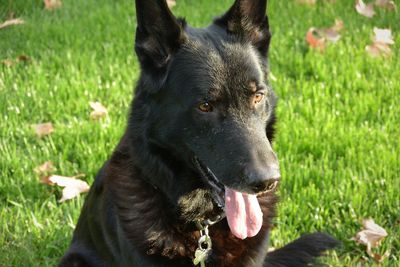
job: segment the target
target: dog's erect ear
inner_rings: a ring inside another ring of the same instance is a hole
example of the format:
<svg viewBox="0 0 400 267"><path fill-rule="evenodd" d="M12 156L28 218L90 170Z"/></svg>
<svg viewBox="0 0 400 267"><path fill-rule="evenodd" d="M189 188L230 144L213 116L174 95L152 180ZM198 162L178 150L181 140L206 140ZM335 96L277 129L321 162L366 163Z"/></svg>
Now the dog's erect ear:
<svg viewBox="0 0 400 267"><path fill-rule="evenodd" d="M268 17L266 15L267 0L236 0L232 7L221 17L216 19L214 23L225 28L231 34L237 35L251 41L253 45L257 48L264 57L267 56L271 35L269 29Z"/></svg>
<svg viewBox="0 0 400 267"><path fill-rule="evenodd" d="M182 23L175 18L168 7L166 0L136 0L137 26L136 34L135 49L142 67L146 70L159 74L164 71L173 53L177 50L184 40L183 36Z"/></svg>

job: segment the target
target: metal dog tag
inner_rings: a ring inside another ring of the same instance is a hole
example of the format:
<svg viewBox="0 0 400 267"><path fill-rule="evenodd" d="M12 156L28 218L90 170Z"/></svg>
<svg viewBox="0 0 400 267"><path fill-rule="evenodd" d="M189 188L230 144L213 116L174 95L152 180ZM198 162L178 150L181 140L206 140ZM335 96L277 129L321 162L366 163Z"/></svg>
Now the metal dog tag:
<svg viewBox="0 0 400 267"><path fill-rule="evenodd" d="M200 262L200 267L205 267L205 262L211 254L212 252L212 242L210 237L208 233L208 226L205 226L204 229L200 230L201 235L198 241L198 247L195 252L193 263L194 265L198 265Z"/></svg>
<svg viewBox="0 0 400 267"><path fill-rule="evenodd" d="M198 248L195 252L195 257L192 264L197 265L200 263L200 265L201 267L205 266L205 262L207 258L208 258L211 253L211 249L204 249Z"/></svg>

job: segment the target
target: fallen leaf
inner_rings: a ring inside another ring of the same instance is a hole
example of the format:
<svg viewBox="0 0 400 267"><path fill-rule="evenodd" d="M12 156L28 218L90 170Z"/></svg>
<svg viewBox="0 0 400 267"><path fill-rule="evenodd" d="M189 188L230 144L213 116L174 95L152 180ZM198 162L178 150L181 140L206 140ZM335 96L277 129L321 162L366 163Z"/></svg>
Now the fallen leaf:
<svg viewBox="0 0 400 267"><path fill-rule="evenodd" d="M337 32L331 29L325 29L323 32L323 34L327 40L328 40L334 43L338 41L341 37L341 35Z"/></svg>
<svg viewBox="0 0 400 267"><path fill-rule="evenodd" d="M389 57L391 54L391 49L388 45L384 44L374 43L370 45L367 45L365 49L370 56L375 57L381 57L379 56Z"/></svg>
<svg viewBox="0 0 400 267"><path fill-rule="evenodd" d="M380 241L388 235L385 229L375 223L373 219L364 219L363 222L363 230L362 230L356 234L355 238L354 238L357 243L369 246L372 248L377 247L380 243Z"/></svg>
<svg viewBox="0 0 400 267"><path fill-rule="evenodd" d="M39 124L33 125L33 127L38 137L40 138L47 135L51 134L54 130L52 123L43 123Z"/></svg>
<svg viewBox="0 0 400 267"><path fill-rule="evenodd" d="M388 0L376 0L375 3L375 5L381 8L387 9L387 10L391 11L395 11L397 8L396 3L395 5L394 1Z"/></svg>
<svg viewBox="0 0 400 267"><path fill-rule="evenodd" d="M106 116L108 113L107 109L99 102L89 102L90 106L93 110L90 115L91 118L94 119L99 119Z"/></svg>
<svg viewBox="0 0 400 267"><path fill-rule="evenodd" d="M14 65L18 62L23 62L27 63L31 61L30 57L29 57L25 55L22 55L18 56L16 60L9 59L5 59L1 61L1 64L6 65L4 66L10 67Z"/></svg>
<svg viewBox="0 0 400 267"><path fill-rule="evenodd" d="M361 0L356 0L355 8L358 13L366 17L371 18L375 15L374 6L374 4L372 3L366 4Z"/></svg>
<svg viewBox="0 0 400 267"><path fill-rule="evenodd" d="M387 57L391 55L391 50L390 45L393 45L394 43L393 37L390 29L380 29L375 27L374 29L374 33L373 42L371 45L367 45L365 49L366 49L367 53L373 57L378 57L382 55L383 56Z"/></svg>
<svg viewBox="0 0 400 267"><path fill-rule="evenodd" d="M306 40L310 47L323 51L325 48L325 43L326 39L323 36L319 35L319 34L316 28L312 27L307 32L306 36Z"/></svg>
<svg viewBox="0 0 400 267"><path fill-rule="evenodd" d="M26 55L19 55L17 58L17 60L23 62L27 62L31 61L30 57L29 57Z"/></svg>
<svg viewBox="0 0 400 267"><path fill-rule="evenodd" d="M43 177L49 175L50 173L55 171L56 169L51 161L46 161L41 165L37 166L34 170L40 177Z"/></svg>
<svg viewBox="0 0 400 267"><path fill-rule="evenodd" d="M14 61L10 59L5 59L1 61L2 64L8 67L10 67L14 65Z"/></svg>
<svg viewBox="0 0 400 267"><path fill-rule="evenodd" d="M5 28L9 26L16 25L24 24L25 22L25 21L19 18L15 18L17 19L11 19L4 22L0 24L0 29Z"/></svg>
<svg viewBox="0 0 400 267"><path fill-rule="evenodd" d="M62 4L61 0L44 0L45 8L45 9L49 10L53 10L61 7L62 5Z"/></svg>
<svg viewBox="0 0 400 267"><path fill-rule="evenodd" d="M387 44L391 45L395 43L394 42L392 34L390 29L381 29L374 27L373 31L374 31L375 36L373 41L379 43Z"/></svg>
<svg viewBox="0 0 400 267"><path fill-rule="evenodd" d="M379 246L381 241L388 235L385 229L375 223L373 219L363 219L363 229L357 233L353 240L359 244L365 245L367 254L373 258L376 262L381 262L390 255L388 251L383 255L372 252L372 248Z"/></svg>
<svg viewBox="0 0 400 267"><path fill-rule="evenodd" d="M176 1L174 0L167 0L167 3L168 7L172 8L173 7L176 5Z"/></svg>
<svg viewBox="0 0 400 267"><path fill-rule="evenodd" d="M74 198L81 194L81 193L88 192L90 188L88 184L84 181L76 178L81 177L85 175L82 174L71 177L69 177L57 175L53 175L43 178L41 182L50 185L57 185L61 187L64 187L62 192L62 196L59 202L63 202L70 199Z"/></svg>
<svg viewBox="0 0 400 267"><path fill-rule="evenodd" d="M318 32L319 30L319 35L323 36L324 37L328 40L332 42L337 42L340 38L341 37L339 33L343 28L344 26L343 20L337 19L336 18L335 23L332 27L328 28L317 29Z"/></svg>
<svg viewBox="0 0 400 267"><path fill-rule="evenodd" d="M334 43L338 41L339 40L341 36L340 36L339 32L343 29L344 25L343 21L339 19L336 19L334 25L328 28L322 28L318 29L313 27L309 29L306 35L306 40L307 42L311 47L316 48L320 50L324 50L326 45L326 41L329 41Z"/></svg>
<svg viewBox="0 0 400 267"><path fill-rule="evenodd" d="M300 4L315 5L317 1L318 0L296 0L296 2Z"/></svg>

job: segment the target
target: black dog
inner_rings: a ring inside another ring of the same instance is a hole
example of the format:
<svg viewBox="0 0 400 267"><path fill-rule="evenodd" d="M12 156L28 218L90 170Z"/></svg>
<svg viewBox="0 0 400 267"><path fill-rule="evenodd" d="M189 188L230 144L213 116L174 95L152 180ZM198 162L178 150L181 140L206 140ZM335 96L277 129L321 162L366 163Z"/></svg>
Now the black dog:
<svg viewBox="0 0 400 267"><path fill-rule="evenodd" d="M172 15L164 0L136 0L137 15L136 50L141 66L141 75L137 87L126 132L113 154L100 171L85 203L69 249L59 266L193 266L193 259L209 266L306 266L324 251L338 244L332 237L319 233L305 236L282 248L267 254L268 235L276 201L274 192L280 176L277 158L270 145L273 135L275 97L267 81L267 56L270 39L268 19L265 15L267 0L237 0L227 13L203 29L194 29Z"/></svg>

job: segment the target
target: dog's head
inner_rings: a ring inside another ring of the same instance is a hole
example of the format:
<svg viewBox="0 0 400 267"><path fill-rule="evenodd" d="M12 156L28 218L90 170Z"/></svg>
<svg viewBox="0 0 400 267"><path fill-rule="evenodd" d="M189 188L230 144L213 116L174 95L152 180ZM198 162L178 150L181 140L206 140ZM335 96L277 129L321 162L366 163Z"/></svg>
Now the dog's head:
<svg viewBox="0 0 400 267"><path fill-rule="evenodd" d="M188 26L184 20L175 19L164 0L136 0L137 14L136 51L141 65L142 71L136 96L148 105L145 130L149 143L163 151L186 166L192 166L194 171L208 177L210 183L218 184L225 189L227 216L230 208L240 213L240 208L227 202L253 202L255 197L248 197L272 188L280 178L277 158L271 147L272 129L274 114L275 96L267 81L267 56L270 39L268 19L266 15L266 0L236 0L232 7L222 16L218 18L207 28L197 29ZM217 181L211 181L215 174Z"/></svg>

